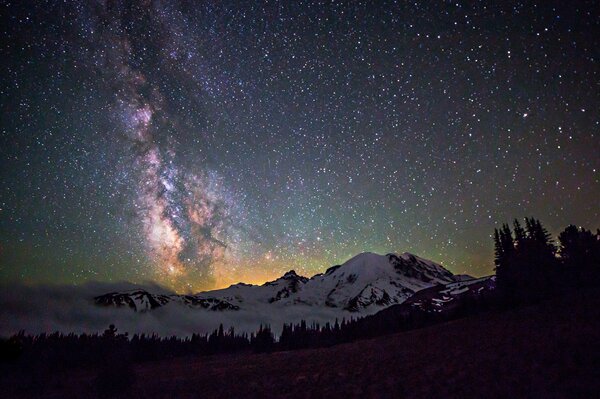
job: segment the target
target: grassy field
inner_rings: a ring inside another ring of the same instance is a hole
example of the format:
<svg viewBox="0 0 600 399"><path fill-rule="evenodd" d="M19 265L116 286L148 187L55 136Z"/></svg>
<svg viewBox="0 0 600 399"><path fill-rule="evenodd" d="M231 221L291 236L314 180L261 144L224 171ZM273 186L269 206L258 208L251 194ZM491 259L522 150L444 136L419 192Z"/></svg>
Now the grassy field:
<svg viewBox="0 0 600 399"><path fill-rule="evenodd" d="M515 310L480 315L425 328L327 348L265 354L246 354L180 358L172 360L135 365L131 373L134 379L129 389L121 390L124 397L244 398L251 397L350 397L463 398L468 397L503 398L512 397L535 398L590 398L600 396L600 296L595 291L586 291ZM60 373L36 388L21 386L33 380L26 378L5 380L3 390L8 396L82 397L103 396L97 394L96 369Z"/></svg>

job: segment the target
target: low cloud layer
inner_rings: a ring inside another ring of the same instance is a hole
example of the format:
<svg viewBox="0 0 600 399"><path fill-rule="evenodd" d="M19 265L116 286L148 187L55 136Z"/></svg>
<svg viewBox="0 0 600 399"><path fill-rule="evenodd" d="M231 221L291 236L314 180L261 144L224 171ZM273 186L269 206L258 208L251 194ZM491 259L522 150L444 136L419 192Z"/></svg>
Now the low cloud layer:
<svg viewBox="0 0 600 399"><path fill-rule="evenodd" d="M120 332L155 334L163 336L188 336L194 333L205 333L213 331L222 323L226 328L234 326L237 331L251 332L256 330L260 324L270 324L275 332L280 332L283 322L297 322L301 320L324 322L340 316L339 309L324 309L306 306L283 307L269 306L260 309L232 311L209 311L190 307L176 303L171 303L164 307L146 312L135 312L129 308L109 308L97 306L93 297L110 292L138 289L144 289L152 293L172 293L165 288L151 284L142 286L129 283L90 283L79 286L48 286L40 285L32 286L17 284L0 286L0 336L6 337L17 333L22 330L29 334L47 333L57 331L65 333L102 332L111 324L115 324Z"/></svg>

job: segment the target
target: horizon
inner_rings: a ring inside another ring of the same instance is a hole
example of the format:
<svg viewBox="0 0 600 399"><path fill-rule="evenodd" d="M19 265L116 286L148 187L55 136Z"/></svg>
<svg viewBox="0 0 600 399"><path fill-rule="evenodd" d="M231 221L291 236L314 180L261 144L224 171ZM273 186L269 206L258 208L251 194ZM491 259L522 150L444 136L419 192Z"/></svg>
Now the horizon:
<svg viewBox="0 0 600 399"><path fill-rule="evenodd" d="M405 251L399 251L380 253L369 251L365 251L349 257L344 261L325 266L314 274L306 275L298 272L293 268L284 271L264 280L260 279L253 281L249 280L245 281L228 282L221 286L217 286L196 291L179 291L167 285L163 285L156 281L150 280L140 281L118 280L113 281L109 280L85 280L75 283L68 283L56 281L51 282L37 281L31 282L20 280L0 282L2 285L21 284L26 287L66 287L70 285L79 286L96 286L105 287L104 289L111 287L122 287L125 291L138 289L151 290L154 288L178 294L192 294L224 289L239 284L248 284L256 286L260 286L278 279L290 272L295 272L298 276L310 279L316 276L323 274L329 268L336 266L340 266L361 255L368 254L374 254L380 256L385 256L389 254L401 255L406 254L414 255L419 258L434 262L448 270L444 265L431 259L425 258L417 254ZM487 277L494 274L490 274L477 276L470 275L475 278ZM456 273L449 271L455 275L462 275L466 273Z"/></svg>

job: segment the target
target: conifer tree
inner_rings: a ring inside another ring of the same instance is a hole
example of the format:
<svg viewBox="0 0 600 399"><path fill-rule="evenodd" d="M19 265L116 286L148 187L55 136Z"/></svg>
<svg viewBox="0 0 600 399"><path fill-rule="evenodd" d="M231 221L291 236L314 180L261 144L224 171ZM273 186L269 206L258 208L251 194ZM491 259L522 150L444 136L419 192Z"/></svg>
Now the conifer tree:
<svg viewBox="0 0 600 399"><path fill-rule="evenodd" d="M513 225L514 225L515 243L517 248L521 247L525 244L526 236L525 230L522 227L518 220L519 219L515 219Z"/></svg>
<svg viewBox="0 0 600 399"><path fill-rule="evenodd" d="M578 229L575 225L569 225L559 236L559 252L561 261L568 273L574 275L575 283L579 285L590 285L600 283L600 229L596 235L590 231L583 228Z"/></svg>
<svg viewBox="0 0 600 399"><path fill-rule="evenodd" d="M494 261L496 273L501 266L503 261L504 252L503 254L503 247L500 240L500 233L499 231L496 227L494 230L494 238L495 256ZM337 324L337 320L336 318L336 322Z"/></svg>

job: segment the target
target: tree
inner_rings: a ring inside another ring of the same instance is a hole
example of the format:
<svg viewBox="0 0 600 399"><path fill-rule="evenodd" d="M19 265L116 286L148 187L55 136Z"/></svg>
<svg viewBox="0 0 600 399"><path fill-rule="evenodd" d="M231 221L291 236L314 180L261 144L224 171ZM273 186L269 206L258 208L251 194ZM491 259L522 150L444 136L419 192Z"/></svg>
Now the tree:
<svg viewBox="0 0 600 399"><path fill-rule="evenodd" d="M503 248L502 244L500 240L500 233L499 231L496 227L494 230L494 238L495 254L494 261L495 267L495 271L498 272L498 269L502 267L504 257ZM337 323L337 318L336 321Z"/></svg>
<svg viewBox="0 0 600 399"><path fill-rule="evenodd" d="M108 328L104 331L104 337L107 338L112 339L110 338L115 338L116 336L117 329L114 324L110 324Z"/></svg>
<svg viewBox="0 0 600 399"><path fill-rule="evenodd" d="M578 285L588 285L600 283L600 231L596 234L583 228L578 228L573 225L569 225L559 235L559 252L561 260L567 272L573 274Z"/></svg>
<svg viewBox="0 0 600 399"><path fill-rule="evenodd" d="M274 344L274 336L269 325L263 327L261 323L258 331L255 336L251 339L253 348L256 352L269 352L273 350Z"/></svg>
<svg viewBox="0 0 600 399"><path fill-rule="evenodd" d="M515 244L517 248L521 247L526 244L525 243L526 239L526 235L525 231L522 227L518 220L519 219L515 219L513 223L515 235Z"/></svg>
<svg viewBox="0 0 600 399"><path fill-rule="evenodd" d="M525 218L525 227L524 229L516 218L513 223L514 231L514 236L508 224L504 223L501 228L494 231L495 256L495 265L499 292L507 299L521 301L527 301L540 298L553 291L557 272L556 249L549 234L540 221L533 218Z"/></svg>
<svg viewBox="0 0 600 399"><path fill-rule="evenodd" d="M513 260L515 251L514 242L510 228L507 224L503 224L501 229L495 229L494 235L495 247L495 267L499 292L507 298L513 297L515 292L515 279L516 273L514 269L514 264Z"/></svg>

